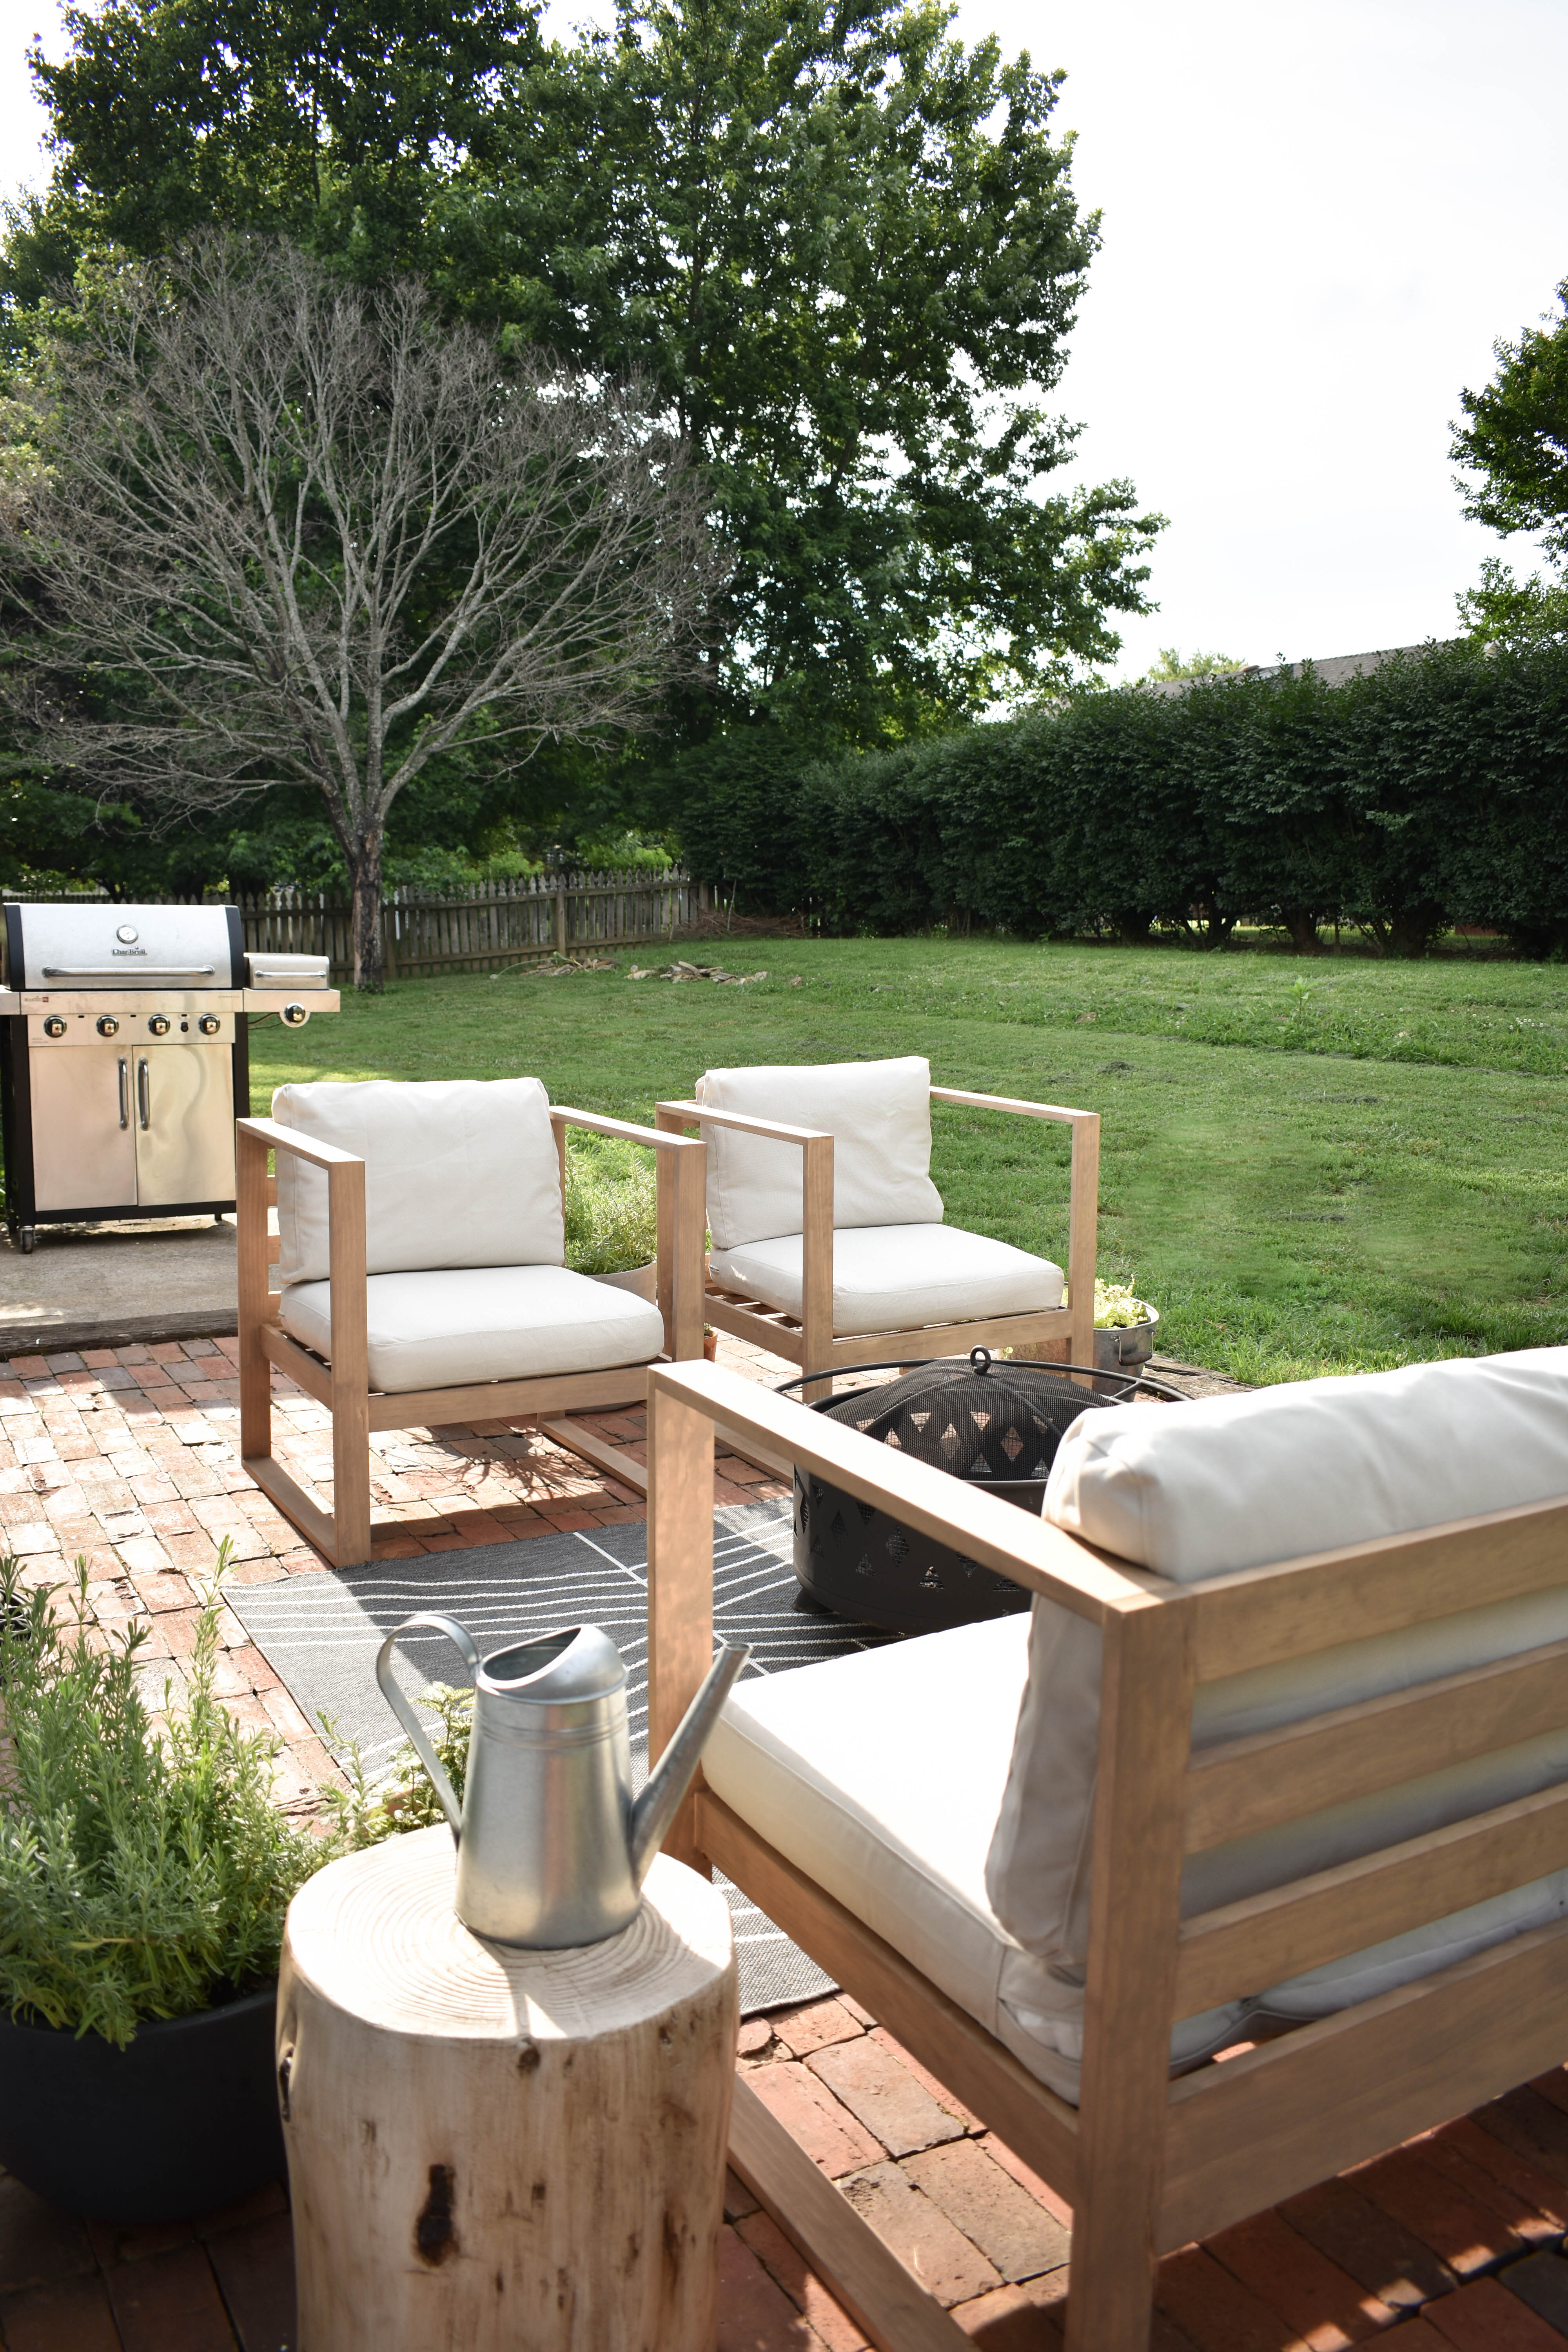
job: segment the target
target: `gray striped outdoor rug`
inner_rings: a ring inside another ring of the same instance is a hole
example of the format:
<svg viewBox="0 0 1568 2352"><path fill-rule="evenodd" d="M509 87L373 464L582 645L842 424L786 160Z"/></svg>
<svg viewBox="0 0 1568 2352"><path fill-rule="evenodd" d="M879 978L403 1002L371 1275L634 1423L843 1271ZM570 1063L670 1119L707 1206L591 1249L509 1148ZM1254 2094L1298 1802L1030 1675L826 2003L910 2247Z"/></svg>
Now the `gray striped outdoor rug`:
<svg viewBox="0 0 1568 2352"><path fill-rule="evenodd" d="M616 1641L626 1664L635 1774L639 1785L647 1769L647 1527L641 1522L410 1558L352 1571L298 1575L268 1584L228 1586L226 1600L310 1722L331 1718L340 1751L355 1742L374 1780L403 1739L374 1682L374 1654L386 1633L419 1610L437 1610L463 1622L482 1652L574 1623L596 1622ZM775 1672L882 1643L889 1635L826 1615L804 1600L792 1570L790 1512L786 1504L726 1506L715 1514L715 1641L752 1643L748 1675ZM743 2014L807 1999L829 1989L829 1979L726 1881L734 1918ZM441 1634L420 1632L399 1644L399 1680L416 1704L429 1682L468 1680L458 1654Z"/></svg>

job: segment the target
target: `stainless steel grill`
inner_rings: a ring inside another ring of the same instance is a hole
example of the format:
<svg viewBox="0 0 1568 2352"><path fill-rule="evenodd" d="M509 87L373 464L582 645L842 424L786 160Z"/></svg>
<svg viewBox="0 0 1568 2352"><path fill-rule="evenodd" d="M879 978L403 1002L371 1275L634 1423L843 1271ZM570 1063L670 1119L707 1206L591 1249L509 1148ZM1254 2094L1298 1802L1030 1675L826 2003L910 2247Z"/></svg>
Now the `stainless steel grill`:
<svg viewBox="0 0 1568 2352"><path fill-rule="evenodd" d="M247 1032L251 1019L274 1013L291 1027L340 1004L324 957L246 955L237 908L132 906L95 903L5 906L5 988L0 994L0 1108L4 1123L6 1223L15 1242L30 1251L39 1223L221 1213L235 1207L235 1117L249 1113Z"/></svg>

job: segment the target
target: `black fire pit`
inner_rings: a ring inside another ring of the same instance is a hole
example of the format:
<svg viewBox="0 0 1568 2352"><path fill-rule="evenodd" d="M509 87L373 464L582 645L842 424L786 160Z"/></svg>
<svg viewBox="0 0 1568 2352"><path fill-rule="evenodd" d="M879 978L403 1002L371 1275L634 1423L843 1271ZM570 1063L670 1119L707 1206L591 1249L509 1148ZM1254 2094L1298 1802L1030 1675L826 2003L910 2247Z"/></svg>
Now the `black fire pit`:
<svg viewBox="0 0 1568 2352"><path fill-rule="evenodd" d="M1038 1516L1060 1437L1083 1412L1130 1401L1139 1391L1167 1402L1184 1402L1179 1391L1140 1373L996 1360L978 1347L966 1358L943 1358L907 1369L900 1379L813 1401L813 1409ZM869 1504L795 1468L794 1565L802 1590L813 1602L838 1615L900 1633L919 1633L1014 1612L1028 1606L1029 1592ZM781 1384L781 1393L805 1384L809 1375Z"/></svg>

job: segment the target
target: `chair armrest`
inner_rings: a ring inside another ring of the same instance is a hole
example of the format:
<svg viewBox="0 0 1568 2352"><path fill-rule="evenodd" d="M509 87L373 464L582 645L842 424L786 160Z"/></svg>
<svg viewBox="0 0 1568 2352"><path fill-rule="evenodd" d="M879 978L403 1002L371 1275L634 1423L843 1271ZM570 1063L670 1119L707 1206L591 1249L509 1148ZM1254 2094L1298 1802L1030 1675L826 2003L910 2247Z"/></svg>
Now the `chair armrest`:
<svg viewBox="0 0 1568 2352"><path fill-rule="evenodd" d="M961 1089L933 1087L930 1089L931 1098L963 1107L979 1108L1068 1124L1099 1119L1099 1113L1068 1108L1040 1104L1022 1099L999 1097Z"/></svg>
<svg viewBox="0 0 1568 2352"><path fill-rule="evenodd" d="M968 1090L931 1087L931 1099L961 1107L984 1108L1068 1125L1071 1130L1067 1292L1072 1317L1070 1342L1073 1361L1087 1365L1093 1360L1093 1326L1097 1244L1100 1114L1088 1111L990 1096Z"/></svg>
<svg viewBox="0 0 1568 2352"><path fill-rule="evenodd" d="M773 1139L802 1145L833 1139L826 1131L811 1129L713 1108L693 1102L659 1102L656 1107L656 1117L689 1125L703 1123L727 1127Z"/></svg>
<svg viewBox="0 0 1568 2352"><path fill-rule="evenodd" d="M256 1151L264 1173L266 1149L293 1155L324 1170L328 1185L329 1255L328 1284L333 1318L334 1379L340 1369L364 1386L367 1256L364 1159L333 1145L310 1141L290 1128L271 1119L248 1118L236 1121L241 1163ZM246 1207L237 1219L242 1288L248 1280L253 1296L257 1287L253 1251L265 1247L265 1193L259 1184L245 1184Z"/></svg>
<svg viewBox="0 0 1568 2352"><path fill-rule="evenodd" d="M237 1120L237 1129L241 1135L258 1138L270 1149L288 1152L330 1171L338 1166L361 1166L364 1164L360 1157L331 1144L312 1142L294 1129L274 1120L256 1117Z"/></svg>
<svg viewBox="0 0 1568 2352"><path fill-rule="evenodd" d="M665 1323L667 1353L677 1360L702 1357L703 1317L705 1143L696 1139L567 1107L552 1106L550 1113L561 1161L563 1206L564 1210L566 1129L574 1127L655 1150L658 1176L657 1302Z"/></svg>
<svg viewBox="0 0 1568 2352"><path fill-rule="evenodd" d="M597 1114L591 1114L570 1107L552 1106L549 1113L552 1123L572 1126L666 1151L689 1151L702 1148L699 1140L653 1128Z"/></svg>
<svg viewBox="0 0 1568 2352"><path fill-rule="evenodd" d="M804 1360L809 1370L813 1356L831 1350L834 1247L834 1139L831 1133L713 1108L693 1101L657 1103L656 1117L663 1127L680 1125L718 1126L799 1147L802 1150L802 1254L803 1301L801 1318ZM826 1391L821 1381L813 1380L802 1392L807 1404Z"/></svg>

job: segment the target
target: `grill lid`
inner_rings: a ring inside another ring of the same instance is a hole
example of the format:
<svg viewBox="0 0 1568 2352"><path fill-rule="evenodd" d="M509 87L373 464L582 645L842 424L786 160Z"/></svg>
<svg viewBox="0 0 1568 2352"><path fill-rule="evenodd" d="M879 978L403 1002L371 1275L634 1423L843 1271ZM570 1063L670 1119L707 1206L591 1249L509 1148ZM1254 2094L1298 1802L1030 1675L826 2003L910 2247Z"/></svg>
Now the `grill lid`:
<svg viewBox="0 0 1568 2352"><path fill-rule="evenodd" d="M243 943L237 908L226 907L132 906L93 901L82 903L12 903L5 906L10 987L31 991L234 988L243 984Z"/></svg>

